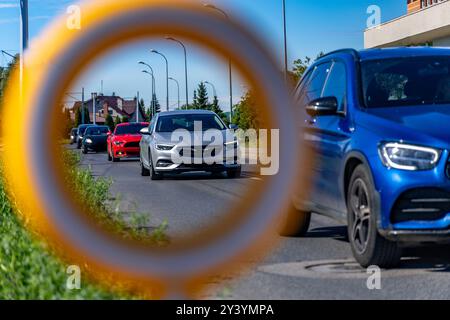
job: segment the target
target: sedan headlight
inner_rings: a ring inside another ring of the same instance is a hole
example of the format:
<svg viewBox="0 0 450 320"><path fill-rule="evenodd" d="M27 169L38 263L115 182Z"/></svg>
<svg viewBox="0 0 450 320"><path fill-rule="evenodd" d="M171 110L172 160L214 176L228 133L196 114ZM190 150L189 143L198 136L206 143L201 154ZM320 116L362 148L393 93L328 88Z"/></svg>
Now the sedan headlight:
<svg viewBox="0 0 450 320"><path fill-rule="evenodd" d="M171 150L176 146L172 145L160 144L156 144L156 149L162 151L169 151Z"/></svg>
<svg viewBox="0 0 450 320"><path fill-rule="evenodd" d="M385 143L380 146L380 155L384 165L396 169L412 171L433 169L437 164L441 155L441 150L431 148L405 144L401 143Z"/></svg>
<svg viewBox="0 0 450 320"><path fill-rule="evenodd" d="M91 144L94 142L89 138L87 138L86 141L86 143Z"/></svg>
<svg viewBox="0 0 450 320"><path fill-rule="evenodd" d="M120 146L126 143L123 141L114 141L114 143L116 146Z"/></svg>

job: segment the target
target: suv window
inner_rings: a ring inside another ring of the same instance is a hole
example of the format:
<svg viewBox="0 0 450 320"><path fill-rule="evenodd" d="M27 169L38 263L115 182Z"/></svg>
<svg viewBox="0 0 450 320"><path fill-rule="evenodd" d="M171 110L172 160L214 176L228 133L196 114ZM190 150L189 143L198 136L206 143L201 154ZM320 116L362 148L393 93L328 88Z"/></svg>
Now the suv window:
<svg viewBox="0 0 450 320"><path fill-rule="evenodd" d="M450 104L450 59L448 56L428 57L419 57L396 58L370 61L364 61L362 64L362 80L364 97L366 106L370 108L383 107L411 106L439 104Z"/></svg>
<svg viewBox="0 0 450 320"><path fill-rule="evenodd" d="M299 101L302 106L304 106L313 100L320 98L323 90L324 85L328 77L331 67L331 62L327 62L319 65L315 67L310 76L302 90L299 97Z"/></svg>
<svg viewBox="0 0 450 320"><path fill-rule="evenodd" d="M332 67L331 72L329 76L322 94L322 97L336 97L338 101L339 111L345 111L347 83L346 78L347 74L345 64L341 62L335 62Z"/></svg>

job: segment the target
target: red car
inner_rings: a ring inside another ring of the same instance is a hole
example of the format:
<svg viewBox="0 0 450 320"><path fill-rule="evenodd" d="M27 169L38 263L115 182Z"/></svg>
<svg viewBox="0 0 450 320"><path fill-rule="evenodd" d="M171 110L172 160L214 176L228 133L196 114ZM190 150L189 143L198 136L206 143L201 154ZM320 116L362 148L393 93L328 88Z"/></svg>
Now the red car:
<svg viewBox="0 0 450 320"><path fill-rule="evenodd" d="M149 123L145 122L140 123L124 123L117 125L114 132L108 136L107 143L108 161L118 162L122 158L138 158L140 155L140 146L139 146L142 136L140 133L140 130L149 126Z"/></svg>

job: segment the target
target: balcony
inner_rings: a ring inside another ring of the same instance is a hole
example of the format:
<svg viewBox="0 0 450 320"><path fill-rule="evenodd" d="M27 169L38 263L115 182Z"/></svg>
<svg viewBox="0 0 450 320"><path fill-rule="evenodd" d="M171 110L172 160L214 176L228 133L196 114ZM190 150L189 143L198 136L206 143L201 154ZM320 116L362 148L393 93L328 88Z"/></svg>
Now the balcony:
<svg viewBox="0 0 450 320"><path fill-rule="evenodd" d="M408 6L408 13L414 12L440 3L442 2L449 1L447 0L408 0L407 4Z"/></svg>
<svg viewBox="0 0 450 320"><path fill-rule="evenodd" d="M380 25L380 26L368 29L364 32L365 48L376 48L400 46L429 45L450 47L450 0L410 0L407 7L412 10L409 14L387 22Z"/></svg>

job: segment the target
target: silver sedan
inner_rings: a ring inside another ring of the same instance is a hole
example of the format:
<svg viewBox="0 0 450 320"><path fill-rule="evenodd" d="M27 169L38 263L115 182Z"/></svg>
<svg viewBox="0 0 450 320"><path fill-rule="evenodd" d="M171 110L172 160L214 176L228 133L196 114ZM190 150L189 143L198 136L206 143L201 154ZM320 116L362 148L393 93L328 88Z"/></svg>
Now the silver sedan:
<svg viewBox="0 0 450 320"><path fill-rule="evenodd" d="M239 150L238 141L233 131L227 127L217 114L211 111L199 110L161 112L152 121L149 128L144 128L141 132L143 137L140 143L140 153L141 175L150 176L152 180L162 179L165 173L180 173L198 171L217 173L226 172L229 178L238 178L241 174L241 167L239 159Z"/></svg>

